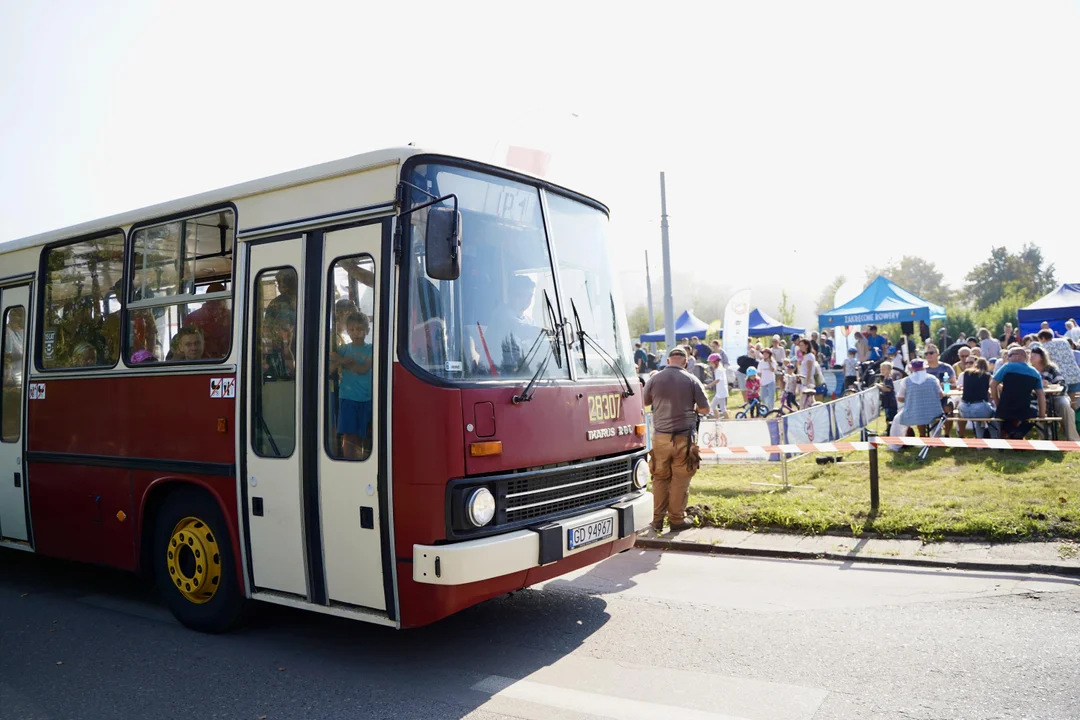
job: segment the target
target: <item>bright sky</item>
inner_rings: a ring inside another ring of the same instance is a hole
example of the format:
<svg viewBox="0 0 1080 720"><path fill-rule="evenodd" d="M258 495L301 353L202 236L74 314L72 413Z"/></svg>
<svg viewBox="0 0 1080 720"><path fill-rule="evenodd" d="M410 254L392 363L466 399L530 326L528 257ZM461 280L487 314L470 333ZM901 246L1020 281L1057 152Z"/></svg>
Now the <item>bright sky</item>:
<svg viewBox="0 0 1080 720"><path fill-rule="evenodd" d="M407 142L502 163L510 143L553 152L549 176L608 203L627 300L644 299L643 251L650 250L659 309L659 170L667 171L673 262L679 277L724 294L744 283L765 297L785 288L796 297L799 321L810 322L813 300L836 274L861 277L865 268L913 253L932 258L953 285L994 246L1039 242L1062 280L1080 280L1073 268L1080 225L1080 5L1076 2L881 2L667 3L641 13L624 3L355 3L109 2L0 0L0 241L339 157Z"/></svg>

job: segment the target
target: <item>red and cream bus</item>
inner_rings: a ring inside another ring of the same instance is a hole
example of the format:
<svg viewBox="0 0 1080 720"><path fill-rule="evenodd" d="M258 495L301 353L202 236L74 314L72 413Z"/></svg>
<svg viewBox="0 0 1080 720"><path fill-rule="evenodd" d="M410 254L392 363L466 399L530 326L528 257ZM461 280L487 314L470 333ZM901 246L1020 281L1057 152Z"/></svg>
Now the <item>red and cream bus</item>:
<svg viewBox="0 0 1080 720"><path fill-rule="evenodd" d="M155 578L170 609L186 626L211 632L229 628L248 599L266 601L398 627L421 626L489 598L548 579L628 549L651 517L641 395L634 383L630 340L606 234L608 210L598 202L540 179L483 164L406 148L360 155L0 245L0 310L3 368L0 451L0 546L147 573Z"/></svg>

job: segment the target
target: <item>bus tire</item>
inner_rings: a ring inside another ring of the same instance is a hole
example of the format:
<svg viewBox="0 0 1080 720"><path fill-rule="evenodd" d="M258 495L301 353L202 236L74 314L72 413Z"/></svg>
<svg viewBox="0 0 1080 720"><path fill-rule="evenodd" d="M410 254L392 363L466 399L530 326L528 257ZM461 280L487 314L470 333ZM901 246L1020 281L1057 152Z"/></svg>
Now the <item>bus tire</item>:
<svg viewBox="0 0 1080 720"><path fill-rule="evenodd" d="M219 506L208 493L193 487L182 487L170 493L161 506L155 520L153 554L153 566L158 587L168 608L181 623L190 629L215 634L227 631L238 622L244 606L244 598L239 586L232 546L224 516Z"/></svg>

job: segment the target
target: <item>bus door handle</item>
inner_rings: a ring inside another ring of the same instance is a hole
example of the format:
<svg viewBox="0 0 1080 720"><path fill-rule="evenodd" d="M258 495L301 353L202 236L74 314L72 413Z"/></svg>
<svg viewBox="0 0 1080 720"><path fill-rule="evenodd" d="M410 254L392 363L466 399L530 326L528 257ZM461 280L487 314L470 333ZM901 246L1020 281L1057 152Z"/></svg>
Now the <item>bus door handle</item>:
<svg viewBox="0 0 1080 720"><path fill-rule="evenodd" d="M17 472L14 475L14 487L19 488L21 487L21 473Z"/></svg>

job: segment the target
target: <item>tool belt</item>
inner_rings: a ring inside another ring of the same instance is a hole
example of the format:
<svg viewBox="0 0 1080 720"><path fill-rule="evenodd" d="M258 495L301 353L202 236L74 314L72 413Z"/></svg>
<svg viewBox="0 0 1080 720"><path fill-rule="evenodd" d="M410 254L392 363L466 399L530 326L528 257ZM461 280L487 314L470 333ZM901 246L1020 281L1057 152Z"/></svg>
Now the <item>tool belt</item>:
<svg viewBox="0 0 1080 720"><path fill-rule="evenodd" d="M671 437L686 436L688 439L686 450L686 464L691 473L696 473L700 467L701 463L701 455L699 446L697 442L697 435L698 425L700 422L700 417L695 424L694 428L684 431L673 433L660 433L670 435ZM653 455L650 453L650 471L655 472L651 464Z"/></svg>

